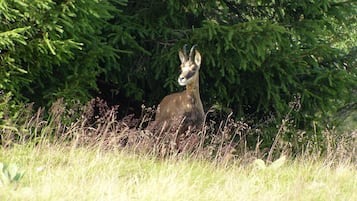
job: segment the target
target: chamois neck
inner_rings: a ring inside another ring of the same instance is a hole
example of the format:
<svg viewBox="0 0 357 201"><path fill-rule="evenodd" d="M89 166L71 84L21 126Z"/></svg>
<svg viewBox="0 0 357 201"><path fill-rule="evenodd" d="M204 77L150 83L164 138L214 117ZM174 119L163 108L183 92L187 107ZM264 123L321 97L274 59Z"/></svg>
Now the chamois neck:
<svg viewBox="0 0 357 201"><path fill-rule="evenodd" d="M199 89L199 77L198 73L197 73L194 78L194 80L192 80L192 82L186 85L186 93L187 93L196 97L196 98L200 98Z"/></svg>

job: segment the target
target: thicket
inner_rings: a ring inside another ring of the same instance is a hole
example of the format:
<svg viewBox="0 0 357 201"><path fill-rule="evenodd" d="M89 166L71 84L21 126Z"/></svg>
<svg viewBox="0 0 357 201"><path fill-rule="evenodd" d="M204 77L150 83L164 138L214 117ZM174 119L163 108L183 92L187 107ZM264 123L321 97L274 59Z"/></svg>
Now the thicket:
<svg viewBox="0 0 357 201"><path fill-rule="evenodd" d="M320 121L346 104L356 111L357 71L356 61L357 27L357 3L353 1L328 0L318 1L265 0L251 1L216 0L200 1L149 0L137 1L115 0L46 0L42 1L18 0L0 0L0 88L1 94L0 117L13 116L23 103L33 102L38 106L49 106L59 98L64 98L67 104L73 104L77 101L84 103L92 97L99 96L114 104L119 104L131 113L130 107L139 108L142 103L148 106L158 104L161 98L171 92L181 90L177 83L179 61L177 54L184 44L197 44L203 58L200 74L201 95L206 112L211 108L219 109L224 115L233 110L235 117L253 121L255 127L270 127L264 131L265 141L271 143L282 120L292 121L297 129L316 129L307 136L321 132L325 124Z"/></svg>

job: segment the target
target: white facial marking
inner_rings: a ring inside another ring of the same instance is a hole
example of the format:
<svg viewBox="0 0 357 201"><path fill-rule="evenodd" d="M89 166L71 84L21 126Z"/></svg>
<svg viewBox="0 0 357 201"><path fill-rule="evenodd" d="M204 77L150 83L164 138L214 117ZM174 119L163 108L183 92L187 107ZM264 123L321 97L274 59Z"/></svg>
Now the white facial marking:
<svg viewBox="0 0 357 201"><path fill-rule="evenodd" d="M181 68L181 73L178 79L178 81L179 85L184 86L188 84L191 80L191 78L194 76L190 76L188 79L187 77L190 72L192 72L192 69L190 68L190 64L188 63L184 64L183 64Z"/></svg>

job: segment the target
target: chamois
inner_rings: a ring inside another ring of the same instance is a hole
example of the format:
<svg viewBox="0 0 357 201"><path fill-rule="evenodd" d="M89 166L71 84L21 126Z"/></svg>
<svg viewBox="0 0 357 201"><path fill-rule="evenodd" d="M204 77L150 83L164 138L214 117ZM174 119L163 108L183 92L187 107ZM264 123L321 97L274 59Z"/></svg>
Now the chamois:
<svg viewBox="0 0 357 201"><path fill-rule="evenodd" d="M162 99L160 103L156 112L156 116L155 120L157 124L162 125L166 125L167 128L175 121L179 120L179 121L183 120L182 126L180 130L185 130L189 127L196 127L202 125L204 118L204 112L200 96L199 89L199 72L201 61L201 54L195 49L196 45L192 46L188 57L186 50L186 44L183 48L183 51L179 51L179 58L181 62L180 69L181 67L181 73L178 78L178 83L182 86L186 86L186 90L168 95ZM193 53L195 50L195 55L193 59Z"/></svg>

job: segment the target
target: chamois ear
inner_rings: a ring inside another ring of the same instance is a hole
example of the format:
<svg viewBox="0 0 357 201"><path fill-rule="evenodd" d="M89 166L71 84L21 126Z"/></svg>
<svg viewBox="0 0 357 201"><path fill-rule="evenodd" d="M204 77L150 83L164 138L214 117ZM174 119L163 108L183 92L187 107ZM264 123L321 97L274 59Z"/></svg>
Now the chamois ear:
<svg viewBox="0 0 357 201"><path fill-rule="evenodd" d="M182 63L186 62L186 58L185 54L181 51L179 51L179 56L181 63Z"/></svg>
<svg viewBox="0 0 357 201"><path fill-rule="evenodd" d="M194 60L196 65L199 66L200 66L201 62L201 55L196 49L195 54L195 59Z"/></svg>

